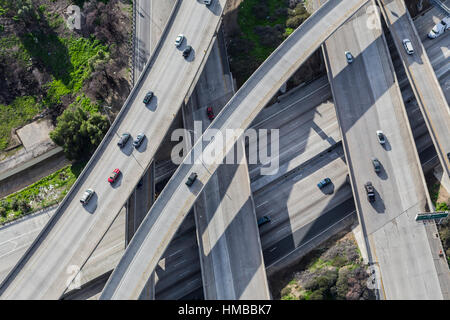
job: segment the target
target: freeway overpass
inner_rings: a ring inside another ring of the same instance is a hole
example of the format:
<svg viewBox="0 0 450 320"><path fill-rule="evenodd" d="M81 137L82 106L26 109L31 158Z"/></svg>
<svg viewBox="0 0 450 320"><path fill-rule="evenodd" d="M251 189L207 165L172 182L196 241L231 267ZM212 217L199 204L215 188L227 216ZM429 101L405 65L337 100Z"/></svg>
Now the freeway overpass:
<svg viewBox="0 0 450 320"><path fill-rule="evenodd" d="M82 173L49 222L22 258L2 283L0 289L1 299L58 299L76 276L72 270L82 267L99 243L150 164L158 148L166 134L183 101L190 95L200 74L215 38L226 0L216 0L209 8L197 1L184 1L178 0L160 40L137 83L109 131ZM122 150L118 149L116 143L120 135L128 131L134 137L142 131L147 137L140 149L134 150L130 143ZM88 205L84 208L79 204L79 199L86 188L95 188L96 194ZM114 168L120 168L123 174L112 188L105 180ZM179 50L172 43L179 33L183 33L187 38ZM152 90L156 95L148 106L143 105L142 100L148 90ZM194 48L188 59L183 59L181 52L188 43Z"/></svg>
<svg viewBox="0 0 450 320"><path fill-rule="evenodd" d="M203 154L211 155L213 150L220 150L216 146L218 138L209 143L203 137L212 137L214 128L219 130L225 138L225 129L246 129L261 110L280 88L307 58L340 26L368 1L360 0L331 0L324 5L295 31L259 68L230 101L206 131L203 136L193 149L199 148ZM200 160L201 155L195 155L199 163L191 164L192 155L191 151L169 182L147 215L138 231L131 242L122 259L110 278L102 294L101 299L136 299L142 290L143 286L155 267L168 244L200 193L217 168L223 157L215 153L215 161L207 164ZM240 137L231 135L227 137L220 149L222 155L226 155ZM184 183L192 171L198 173L198 179L192 188L188 188Z"/></svg>
<svg viewBox="0 0 450 320"><path fill-rule="evenodd" d="M366 248L370 262L378 265L381 274L377 275L381 297L389 299L443 299L437 268L434 264L434 254L428 242L427 229L414 221L414 214L424 211L431 202L429 198L405 107L384 36L381 28L367 23L368 19L367 12L376 4L372 2L361 9L357 14L324 43L324 54L334 98L355 201L359 219L366 241ZM372 181L376 192L376 201L372 203L368 202L364 184L368 181ZM387 137L386 145L382 147L377 140L375 132L382 129ZM371 161L374 156L381 161L382 169L378 175L374 172ZM348 64L344 55L344 51L350 51L354 57L354 63Z"/></svg>
<svg viewBox="0 0 450 320"><path fill-rule="evenodd" d="M418 102L435 147L442 166L448 180L450 176L450 159L448 155L450 152L450 109L440 86L422 42L406 7L403 0L379 0L380 6L383 14L390 30L395 44L403 62L405 70L416 98ZM410 39L414 48L415 53L411 55L407 54L403 47L402 39Z"/></svg>

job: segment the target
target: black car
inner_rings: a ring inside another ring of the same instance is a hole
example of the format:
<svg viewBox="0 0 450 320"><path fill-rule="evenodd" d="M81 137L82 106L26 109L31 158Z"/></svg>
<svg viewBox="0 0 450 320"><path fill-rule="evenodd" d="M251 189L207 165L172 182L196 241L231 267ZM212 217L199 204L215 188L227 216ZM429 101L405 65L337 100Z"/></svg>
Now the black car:
<svg viewBox="0 0 450 320"><path fill-rule="evenodd" d="M371 182L369 181L364 185L365 187L365 188L369 202L374 202L375 200L375 195L374 188Z"/></svg>
<svg viewBox="0 0 450 320"><path fill-rule="evenodd" d="M186 185L190 187L190 185L191 187L197 178L197 173L194 172L192 173L191 174L186 182Z"/></svg>
<svg viewBox="0 0 450 320"><path fill-rule="evenodd" d="M192 50L192 47L188 45L184 50L182 54L183 54L183 57L187 58L190 54Z"/></svg>
<svg viewBox="0 0 450 320"><path fill-rule="evenodd" d="M138 148L142 143L145 137L145 135L146 134L143 133L139 134L133 142L133 146L136 148Z"/></svg>
<svg viewBox="0 0 450 320"><path fill-rule="evenodd" d="M123 148L125 146L131 135L128 133L123 133L118 143L116 144L121 148Z"/></svg>
<svg viewBox="0 0 450 320"><path fill-rule="evenodd" d="M143 101L144 104L148 104L151 100L153 96L153 92L151 91L149 91L146 95Z"/></svg>

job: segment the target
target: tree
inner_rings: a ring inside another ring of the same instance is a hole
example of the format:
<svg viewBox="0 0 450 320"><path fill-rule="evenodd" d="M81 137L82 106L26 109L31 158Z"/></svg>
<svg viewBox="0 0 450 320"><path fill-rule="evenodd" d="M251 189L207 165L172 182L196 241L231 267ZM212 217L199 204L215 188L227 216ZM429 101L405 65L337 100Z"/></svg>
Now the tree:
<svg viewBox="0 0 450 320"><path fill-rule="evenodd" d="M2 217L6 217L7 210L3 207L0 207L0 216Z"/></svg>
<svg viewBox="0 0 450 320"><path fill-rule="evenodd" d="M15 18L26 19L26 18L30 18L34 16L34 11L33 4L31 0L0 0L0 6L9 11L11 11Z"/></svg>
<svg viewBox="0 0 450 320"><path fill-rule="evenodd" d="M65 110L63 114L58 118L58 122L55 130L50 133L51 139L58 145L62 147L66 156L70 160L84 160L89 158L95 150L103 138L109 128L109 123L106 117L101 115L97 112L90 114L79 106L78 107Z"/></svg>

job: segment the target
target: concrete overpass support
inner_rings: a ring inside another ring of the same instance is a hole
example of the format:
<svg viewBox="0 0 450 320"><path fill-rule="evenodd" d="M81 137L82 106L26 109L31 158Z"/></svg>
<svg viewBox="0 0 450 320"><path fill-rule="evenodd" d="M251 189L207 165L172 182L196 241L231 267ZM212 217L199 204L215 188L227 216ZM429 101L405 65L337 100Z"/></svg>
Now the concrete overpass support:
<svg viewBox="0 0 450 320"><path fill-rule="evenodd" d="M266 300L270 298L256 219L254 203L250 188L250 183L247 164L244 157L242 164L230 165L222 165L210 180L194 206L197 229L197 234L199 245L205 298L211 300L230 300L245 299ZM238 143L237 147L243 151L243 143Z"/></svg>
<svg viewBox="0 0 450 320"><path fill-rule="evenodd" d="M195 204L194 209L205 299L212 300L263 299L270 299L261 248L247 164L242 143L238 143L237 147L244 158L239 160L238 164L230 165L222 165L209 182ZM185 128L192 134L199 124L203 125L200 130L204 131L210 123L206 113L207 107L212 107L215 114L219 113L234 93L222 32L218 31L218 38L212 50L196 88L187 104L182 107ZM200 136L204 132L194 132ZM194 139L190 140L195 143Z"/></svg>
<svg viewBox="0 0 450 320"><path fill-rule="evenodd" d="M129 244L146 214L154 202L155 196L155 164L153 161L149 168L142 178L133 194L131 195L126 207L127 217L126 226L126 247ZM139 299L146 300L153 300L155 297L155 276L154 272L149 279Z"/></svg>
<svg viewBox="0 0 450 320"><path fill-rule="evenodd" d="M126 245L128 245L146 214L152 205L154 201L155 197L155 165L153 161L152 163L147 171L143 176L141 180L133 193L130 197L126 207L127 209L126 236L125 241Z"/></svg>

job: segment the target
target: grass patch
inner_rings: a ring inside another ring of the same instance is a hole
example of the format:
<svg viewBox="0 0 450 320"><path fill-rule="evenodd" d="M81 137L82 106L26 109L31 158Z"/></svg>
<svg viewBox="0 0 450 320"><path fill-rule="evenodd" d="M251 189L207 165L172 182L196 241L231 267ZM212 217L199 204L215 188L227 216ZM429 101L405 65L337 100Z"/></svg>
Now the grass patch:
<svg viewBox="0 0 450 320"><path fill-rule="evenodd" d="M3 58L9 57L13 59L21 65L25 67L31 66L31 60L30 62L31 57L28 53L24 48L20 39L16 36L12 35L10 36L0 37L0 57Z"/></svg>
<svg viewBox="0 0 450 320"><path fill-rule="evenodd" d="M43 86L47 91L42 101L38 101L35 97L28 96L16 98L10 105L0 105L0 151L8 147L10 139L11 129L25 124L46 107L51 107L61 103L61 98L67 95L76 95L82 87L85 80L88 79L97 61L101 59L109 58L107 46L102 45L99 41L93 38L62 38L53 33L40 32L35 34L29 33L21 38L14 36L0 38L0 57L6 55L21 63L24 67L30 66L32 57L39 60L45 68L52 76L53 80ZM83 106L88 111L98 111L98 106L91 103L87 97L83 96L74 102Z"/></svg>
<svg viewBox="0 0 450 320"><path fill-rule="evenodd" d="M65 167L27 187L24 189L8 196L4 198L0 201L0 225L17 219L25 215L50 206L60 202L70 189L76 180L86 163L77 163Z"/></svg>
<svg viewBox="0 0 450 320"><path fill-rule="evenodd" d="M5 105L0 105L0 150L4 150L9 144L11 131L12 129L22 125L29 121L38 113L42 110L42 105L37 102L36 98L29 96L27 97L20 97L15 99L13 103L7 106Z"/></svg>
<svg viewBox="0 0 450 320"><path fill-rule="evenodd" d="M60 38L56 34L40 32L41 33L28 33L22 40L25 49L29 55L40 60L48 71L52 76L53 80L47 87L48 89L47 96L44 100L44 104L49 105L57 104L61 102L61 97L70 94L75 94L80 90L84 82L89 76L92 71L90 62L101 51L105 52L109 49L94 38L75 38L71 36L70 38Z"/></svg>
<svg viewBox="0 0 450 320"><path fill-rule="evenodd" d="M270 55L309 15L302 2L293 9L288 9L288 1L284 0L245 0L240 5L238 9L237 22L239 26L239 32L234 32L227 41L227 48L230 59L230 64L231 70L236 79L239 88L251 75Z"/></svg>
<svg viewBox="0 0 450 320"><path fill-rule="evenodd" d="M285 25L287 16L285 11L286 7L286 0L247 0L242 2L239 8L238 22L244 38L250 40L253 45L251 52L252 57L256 59L260 62L262 62L269 56L276 46L268 46L262 44L262 37L255 32L255 28L258 26L266 26L273 27L277 25Z"/></svg>
<svg viewBox="0 0 450 320"><path fill-rule="evenodd" d="M357 245L351 233L348 234L325 249L320 247L315 253L311 253L307 261L302 264L300 270L290 274L286 279L285 285L281 288L279 296L281 300L343 300L374 299L373 293L368 289L366 285L368 277L366 266L361 263L359 255L357 251Z"/></svg>

